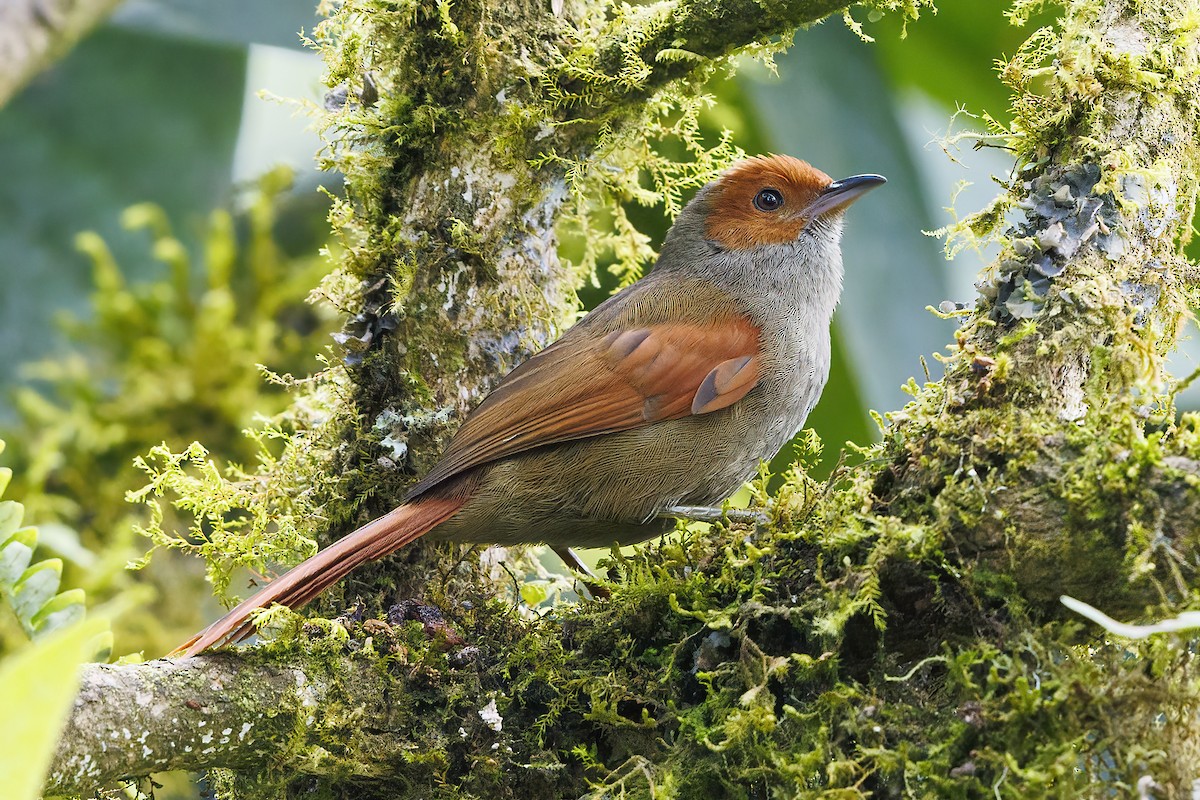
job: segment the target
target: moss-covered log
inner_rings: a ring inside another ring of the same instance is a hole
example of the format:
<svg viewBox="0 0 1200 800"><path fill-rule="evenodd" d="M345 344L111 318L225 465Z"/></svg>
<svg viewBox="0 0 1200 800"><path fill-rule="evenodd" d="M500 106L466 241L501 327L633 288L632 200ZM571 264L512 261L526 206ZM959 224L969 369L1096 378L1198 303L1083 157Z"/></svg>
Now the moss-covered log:
<svg viewBox="0 0 1200 800"><path fill-rule="evenodd" d="M779 531L810 515L823 487L786 495L770 530L718 530L648 547L618 565L623 578L612 601L565 607L542 619L519 619L505 603L476 596L438 609L409 602L392 608L384 619L307 626L303 635L239 653L119 667L90 666L51 776L52 792L84 791L120 778L173 768L230 770L211 774L235 798L273 798L289 789L304 796L499 798L647 796L668 786L680 797L738 796L741 791L790 796L977 796L997 782L1010 784L1002 796L1081 796L1100 786L1128 786L1145 774L1164 786L1190 786L1200 749L1193 719L1200 703L1192 652L1165 640L1135 650L1109 646L1076 647L1079 625L1036 625L1018 611L982 607L925 529L892 520L865 532ZM1151 476L1149 482L1165 500L1150 512L1169 517L1200 478L1200 462L1174 461L1174 477Z"/></svg>
<svg viewBox="0 0 1200 800"><path fill-rule="evenodd" d="M1053 796L1187 796L1197 776L1199 690L1191 645L1171 637L1116 644L1067 614L1057 601L1065 592L1116 615L1166 617L1195 602L1200 450L1198 419L1176 416L1162 364L1197 282L1180 249L1193 217L1200 129L1200 0L1118 4L1068 0L1059 31L1040 30L1004 70L1014 89L1015 123L993 132L1017 157L1009 193L969 225L977 236L1016 218L959 331L944 381L916 388L913 403L894 414L871 458L820 487L795 470L767 503L771 521L757 530L718 528L646 547L616 562L613 599L521 617L482 573L431 549L408 554L345 591L373 598L365 622L357 614L234 656L125 669L158 677L172 703L184 705L210 670L268 692L280 722L252 744L170 764L230 768L217 781L226 796L484 797ZM641 140L632 128L656 105L655 75L697 80L734 43L678 33L653 61L631 43L613 68L611 42L644 43L688 18L721 20L721 3L663 3L602 18L567 3L575 28L534 4L512 6L503 20L484 3L389 5L347 2L329 29L342 164L350 179L346 265L325 289L353 315L346 366L335 369L338 400L319 437L301 431L292 446L324 444L308 464L271 475L278 482L301 474L308 501L337 526L389 504L429 460L452 423L510 362L566 320L572 276L555 258L550 227L574 186L618 187L581 178L586 162ZM60 755L58 789L93 786L70 771L97 741L82 709ZM291 688L298 674L334 699L313 705ZM104 777L158 767L119 761ZM697 65L687 75L657 72L661 63ZM768 13L784 30L805 19ZM390 585L410 601L388 608ZM263 553L266 530L247 536ZM257 766L246 751L272 753ZM313 482L321 466L336 477Z"/></svg>

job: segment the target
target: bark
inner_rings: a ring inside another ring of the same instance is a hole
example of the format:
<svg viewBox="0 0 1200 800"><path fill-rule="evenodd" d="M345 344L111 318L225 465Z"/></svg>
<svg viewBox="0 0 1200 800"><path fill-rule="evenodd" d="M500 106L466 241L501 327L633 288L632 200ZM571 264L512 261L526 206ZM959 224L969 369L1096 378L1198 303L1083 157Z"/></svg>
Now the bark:
<svg viewBox="0 0 1200 800"><path fill-rule="evenodd" d="M0 6L0 71L0 108L36 75L56 61L97 24L107 17L121 0L10 0Z"/></svg>
<svg viewBox="0 0 1200 800"><path fill-rule="evenodd" d="M185 663L160 661L134 666L91 665L84 668L81 690L62 742L84 745L71 751L64 747L48 780L52 787L90 787L108 784L122 777L178 768L201 769L215 765L249 767L271 756L275 746L285 741L289 732L303 733L306 716L304 705L329 703L327 683L312 680L299 669L284 666L255 669L238 659L227 656L208 656Z"/></svg>
<svg viewBox="0 0 1200 800"><path fill-rule="evenodd" d="M1131 791L1185 797L1197 775L1199 686L1187 643L1155 638L1139 646L1105 642L1065 616L1056 598L1066 592L1116 615L1169 614L1194 594L1200 497L1200 422L1175 418L1161 364L1197 285L1178 242L1192 220L1200 102L1199 0L1147 4L1067 2L1048 68L1031 55L1008 66L1018 119L1003 135L1018 160L1010 195L1019 214L958 335L946 376L894 414L873 459L822 487L793 474L770 504L770 523L754 531L715 529L618 559L622 581L613 598L527 619L489 598L487 582L429 552L380 580L431 602L393 608L386 621L343 619L340 627L225 656L86 671L83 698L63 739L49 789L86 792L115 778L170 767L231 769L217 783L238 797L292 795L381 797L718 796L1074 796ZM625 19L626 31L598 25L585 47L537 4L506 6L507 25L490 5L455 4L454 29L417 11L403 24L383 11L354 20L373 52L381 100L373 107L362 72L333 70L361 124L348 130L362 158L346 162L354 206L350 296L354 408L368 422L436 406L462 413L512 361L563 323L573 278L556 260L552 227L565 195L563 161L529 159L537 151L584 159L611 133L644 120L638 107L667 81L705 74L708 63L647 57L666 46L708 58L763 34L787 31L833 10L828 4L781 4L747 28L734 1L656 6L665 17ZM401 468L369 485L383 507L428 462L450 425L408 425ZM358 440L339 469L360 476L375 450ZM389 279L403 312L389 317Z"/></svg>

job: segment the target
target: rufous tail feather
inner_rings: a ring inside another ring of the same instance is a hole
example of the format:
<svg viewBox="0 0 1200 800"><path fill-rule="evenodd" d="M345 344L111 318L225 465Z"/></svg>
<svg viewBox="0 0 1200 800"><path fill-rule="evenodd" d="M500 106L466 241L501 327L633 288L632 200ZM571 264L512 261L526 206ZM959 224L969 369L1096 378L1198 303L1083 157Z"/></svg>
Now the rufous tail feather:
<svg viewBox="0 0 1200 800"><path fill-rule="evenodd" d="M241 641L255 630L250 616L253 611L278 603L293 609L301 607L364 563L382 558L420 537L455 514L465 502L465 497L442 497L426 496L401 506L356 530L280 576L174 651L174 656L194 656L212 647Z"/></svg>

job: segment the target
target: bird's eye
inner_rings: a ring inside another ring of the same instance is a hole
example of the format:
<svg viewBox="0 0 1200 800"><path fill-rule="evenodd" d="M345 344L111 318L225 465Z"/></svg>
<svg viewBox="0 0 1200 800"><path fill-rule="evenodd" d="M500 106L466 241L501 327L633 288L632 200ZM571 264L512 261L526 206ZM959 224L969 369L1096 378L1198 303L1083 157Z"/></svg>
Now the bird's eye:
<svg viewBox="0 0 1200 800"><path fill-rule="evenodd" d="M777 210L784 205L784 197L778 190L771 188L764 188L757 193L753 200L754 206L759 210L765 212L772 212Z"/></svg>

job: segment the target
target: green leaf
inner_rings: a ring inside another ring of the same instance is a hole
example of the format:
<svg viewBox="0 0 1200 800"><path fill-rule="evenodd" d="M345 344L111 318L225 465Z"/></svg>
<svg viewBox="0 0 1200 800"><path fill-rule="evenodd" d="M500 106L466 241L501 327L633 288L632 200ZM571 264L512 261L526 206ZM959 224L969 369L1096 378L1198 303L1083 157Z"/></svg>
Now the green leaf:
<svg viewBox="0 0 1200 800"><path fill-rule="evenodd" d="M0 504L0 537L8 537L20 526L23 516L23 505L14 501L2 501Z"/></svg>
<svg viewBox="0 0 1200 800"><path fill-rule="evenodd" d="M74 588L60 593L44 604L40 608L30 619L37 638L43 637L53 632L63 629L83 620L86 614L86 594L82 589Z"/></svg>
<svg viewBox="0 0 1200 800"><path fill-rule="evenodd" d="M58 593L61 577L62 563L60 559L53 558L41 561L28 568L21 576L13 589L12 605L18 617L32 628L32 620L35 614Z"/></svg>
<svg viewBox="0 0 1200 800"><path fill-rule="evenodd" d="M27 527L14 532L0 547L0 589L6 589L14 584L28 567L37 541L37 529L32 527Z"/></svg>
<svg viewBox="0 0 1200 800"><path fill-rule="evenodd" d="M25 631L32 639L39 640L82 621L86 614L86 599L84 591L78 588L58 593L61 583L62 561L56 557L29 566L38 541L38 531L33 526L13 530L21 521L24 511L22 504L12 501L0 502L0 536L7 536L0 545L0 598L8 602ZM111 635L106 643L98 643L93 649L93 654L103 648L111 652ZM5 443L0 439L0 452ZM8 774L0 770L0 777Z"/></svg>
<svg viewBox="0 0 1200 800"><path fill-rule="evenodd" d="M78 689L78 667L95 649L96 639L107 623L103 620L94 620L62 630L0 662L0 708L4 709L5 722L0 728L0 772L4 786L3 796L8 800L35 800L40 794L58 738Z"/></svg>
<svg viewBox="0 0 1200 800"><path fill-rule="evenodd" d="M530 607L535 607L539 605L547 599L548 595L546 586L542 584L528 583L523 583L520 588L520 594L523 601Z"/></svg>

